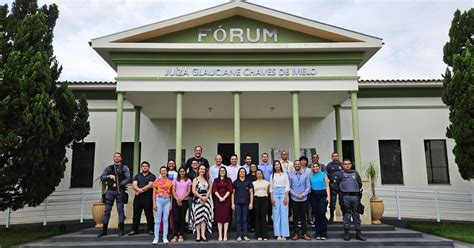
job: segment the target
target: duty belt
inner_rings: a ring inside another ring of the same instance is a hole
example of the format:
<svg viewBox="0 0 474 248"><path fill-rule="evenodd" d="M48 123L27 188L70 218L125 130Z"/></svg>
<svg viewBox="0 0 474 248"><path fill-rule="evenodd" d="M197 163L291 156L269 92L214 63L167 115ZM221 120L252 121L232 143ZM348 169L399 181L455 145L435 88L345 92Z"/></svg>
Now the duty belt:
<svg viewBox="0 0 474 248"><path fill-rule="evenodd" d="M360 195L360 192L342 192L343 195L358 196Z"/></svg>

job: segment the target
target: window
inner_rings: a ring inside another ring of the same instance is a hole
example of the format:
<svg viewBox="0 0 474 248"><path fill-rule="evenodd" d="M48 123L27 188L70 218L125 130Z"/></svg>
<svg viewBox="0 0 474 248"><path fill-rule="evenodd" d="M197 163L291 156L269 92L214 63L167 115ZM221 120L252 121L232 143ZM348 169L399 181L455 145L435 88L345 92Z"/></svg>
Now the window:
<svg viewBox="0 0 474 248"><path fill-rule="evenodd" d="M73 153L72 155L71 176L70 188L83 187L89 187L89 188L93 186L94 163L95 149L95 143L74 143L72 147Z"/></svg>
<svg viewBox="0 0 474 248"><path fill-rule="evenodd" d="M431 184L450 184L449 176L447 156L446 147L446 140L425 140L424 142L427 171L428 183Z"/></svg>
<svg viewBox="0 0 474 248"><path fill-rule="evenodd" d="M313 154L316 154L316 148L300 148L300 156L306 156L310 161L308 162L311 162L311 158Z"/></svg>
<svg viewBox="0 0 474 248"><path fill-rule="evenodd" d="M168 159L172 159L176 161L176 149L168 149ZM186 158L186 154L185 149L182 149L181 160L181 165L185 165Z"/></svg>
<svg viewBox="0 0 474 248"><path fill-rule="evenodd" d="M121 151L122 159L122 163L128 166L129 168L131 177L133 178L134 173L135 174L133 170L134 164L133 165L134 157L134 142L122 142L122 147ZM139 144L139 154L138 152L139 157L138 160L140 164L141 160L140 162L141 154L141 141Z"/></svg>
<svg viewBox="0 0 474 248"><path fill-rule="evenodd" d="M403 179L402 162L401 151L400 140L379 140L379 154L380 160L381 180L382 184L403 184Z"/></svg>

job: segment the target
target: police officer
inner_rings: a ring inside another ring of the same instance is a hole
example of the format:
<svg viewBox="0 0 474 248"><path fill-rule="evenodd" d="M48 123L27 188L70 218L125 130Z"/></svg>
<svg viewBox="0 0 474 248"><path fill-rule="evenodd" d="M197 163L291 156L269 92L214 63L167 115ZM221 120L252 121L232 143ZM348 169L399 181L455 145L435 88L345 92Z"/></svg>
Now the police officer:
<svg viewBox="0 0 474 248"><path fill-rule="evenodd" d="M347 159L343 161L343 170L336 174L336 179L337 187L342 197L343 222L344 230L344 240L349 242L350 238L349 230L351 222L351 216L356 230L356 239L363 241L366 241L366 238L362 236L361 231L361 222L359 212L360 201L361 197L362 181L358 173L354 170L352 170L352 165L351 161Z"/></svg>
<svg viewBox="0 0 474 248"><path fill-rule="evenodd" d="M334 221L334 213L336 206L336 201L338 193L337 191L335 178L338 172L342 171L342 164L339 160L338 154L339 153L335 152L331 154L331 157L332 161L327 164L326 167L326 171L329 179L330 193L331 194L330 198L330 202L329 206L330 210L330 216L329 221L330 223ZM341 204L341 200L339 195L339 204Z"/></svg>
<svg viewBox="0 0 474 248"><path fill-rule="evenodd" d="M103 227L102 231L98 234L98 238L102 236L107 235L108 225L114 201L116 201L117 205L117 210L119 217L119 236L124 236L124 222L125 218L124 211L124 203L122 199L126 189L126 187L130 180L130 172L128 167L122 163L121 153L115 151L113 158L114 164L107 166L100 178L101 182L106 182L107 186L107 190L105 194L105 207L103 223Z"/></svg>

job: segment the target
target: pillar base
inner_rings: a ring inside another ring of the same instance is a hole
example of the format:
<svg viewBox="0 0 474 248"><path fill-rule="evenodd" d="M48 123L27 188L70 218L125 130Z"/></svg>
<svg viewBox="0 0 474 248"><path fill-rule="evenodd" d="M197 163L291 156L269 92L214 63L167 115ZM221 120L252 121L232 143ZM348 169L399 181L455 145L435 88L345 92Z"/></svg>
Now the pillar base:
<svg viewBox="0 0 474 248"><path fill-rule="evenodd" d="M370 189L370 183L368 180L364 180L362 181L363 185L363 195L361 200L363 205L365 206L364 214L360 216L362 225L363 224L372 224L371 219L370 199L369 195Z"/></svg>

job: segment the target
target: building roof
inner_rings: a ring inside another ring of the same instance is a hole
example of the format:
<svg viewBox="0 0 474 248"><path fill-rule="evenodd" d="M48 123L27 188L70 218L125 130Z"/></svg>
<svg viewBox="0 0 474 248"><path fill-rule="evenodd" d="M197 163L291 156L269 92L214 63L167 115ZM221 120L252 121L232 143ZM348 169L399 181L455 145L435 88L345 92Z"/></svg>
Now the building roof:
<svg viewBox="0 0 474 248"><path fill-rule="evenodd" d="M443 79L379 79L372 79L368 80L359 80L359 87L364 88L400 88L421 87L442 87L443 83Z"/></svg>
<svg viewBox="0 0 474 248"><path fill-rule="evenodd" d="M443 79L379 79L371 79L367 80L363 79L364 80L359 80L359 86L363 88L388 88L392 87L396 88L413 87L442 87L443 83ZM117 82L113 81L63 81L58 84L66 83L74 88L83 86L87 87L96 88L105 86L109 88L115 88Z"/></svg>

